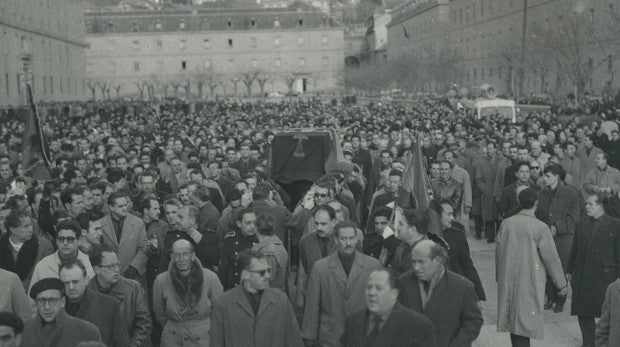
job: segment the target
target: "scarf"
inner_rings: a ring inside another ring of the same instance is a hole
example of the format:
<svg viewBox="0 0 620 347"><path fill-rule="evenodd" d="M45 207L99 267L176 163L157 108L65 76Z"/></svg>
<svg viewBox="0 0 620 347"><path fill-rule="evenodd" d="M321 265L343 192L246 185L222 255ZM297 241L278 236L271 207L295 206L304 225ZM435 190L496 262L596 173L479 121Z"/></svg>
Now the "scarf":
<svg viewBox="0 0 620 347"><path fill-rule="evenodd" d="M13 259L12 246L9 239L9 233L0 239L0 268L16 273L22 281L28 278L36 263L38 254L39 242L34 234L29 240L25 241L20 250L15 261Z"/></svg>
<svg viewBox="0 0 620 347"><path fill-rule="evenodd" d="M198 260L194 260L191 265L189 274L186 276L181 275L175 266L173 261L170 262L169 269L169 277L183 311L193 308L201 299L204 278L203 275L202 266Z"/></svg>

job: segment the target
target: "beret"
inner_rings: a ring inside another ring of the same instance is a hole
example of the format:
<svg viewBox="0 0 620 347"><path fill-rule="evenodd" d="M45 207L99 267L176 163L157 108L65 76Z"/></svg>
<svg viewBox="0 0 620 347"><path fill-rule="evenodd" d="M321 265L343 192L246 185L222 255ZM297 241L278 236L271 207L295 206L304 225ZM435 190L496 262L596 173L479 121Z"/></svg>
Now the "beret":
<svg viewBox="0 0 620 347"><path fill-rule="evenodd" d="M22 319L13 314L9 312L0 312L0 326L7 326L13 328L15 335L20 334L23 332L24 327Z"/></svg>
<svg viewBox="0 0 620 347"><path fill-rule="evenodd" d="M62 293L64 293L65 289L64 285L60 279L56 278L44 278L35 283L32 287L30 291L30 297L35 300L38 294L44 291L53 289L58 290Z"/></svg>

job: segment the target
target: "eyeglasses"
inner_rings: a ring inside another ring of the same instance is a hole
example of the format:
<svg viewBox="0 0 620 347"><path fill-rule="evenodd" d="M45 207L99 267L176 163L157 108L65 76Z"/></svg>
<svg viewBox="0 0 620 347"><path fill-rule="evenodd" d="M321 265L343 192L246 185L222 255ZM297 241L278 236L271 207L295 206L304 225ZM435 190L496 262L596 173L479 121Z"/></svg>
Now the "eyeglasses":
<svg viewBox="0 0 620 347"><path fill-rule="evenodd" d="M66 243L70 244L75 242L76 241L76 237L60 237L60 236L56 238L57 242L63 244L61 243Z"/></svg>
<svg viewBox="0 0 620 347"><path fill-rule="evenodd" d="M191 257L192 253L188 252L185 252L181 253L173 253L172 256L176 259L189 259Z"/></svg>
<svg viewBox="0 0 620 347"><path fill-rule="evenodd" d="M531 169L538 169L541 167L537 166L531 166Z"/></svg>
<svg viewBox="0 0 620 347"><path fill-rule="evenodd" d="M47 305L45 304L50 304L48 305L52 306L58 303L62 298L63 297L60 297L56 298L39 298L35 299L35 301L37 305L43 307Z"/></svg>
<svg viewBox="0 0 620 347"><path fill-rule="evenodd" d="M320 193L315 193L314 196L315 198L319 197L323 198L327 198L328 196L328 194Z"/></svg>
<svg viewBox="0 0 620 347"><path fill-rule="evenodd" d="M98 267L109 269L113 269L115 268L120 269L121 263L112 263L114 264L105 265L101 265Z"/></svg>
<svg viewBox="0 0 620 347"><path fill-rule="evenodd" d="M267 274L270 274L272 270L271 268L265 268L267 269L259 270L245 270L252 273L256 273L263 277Z"/></svg>

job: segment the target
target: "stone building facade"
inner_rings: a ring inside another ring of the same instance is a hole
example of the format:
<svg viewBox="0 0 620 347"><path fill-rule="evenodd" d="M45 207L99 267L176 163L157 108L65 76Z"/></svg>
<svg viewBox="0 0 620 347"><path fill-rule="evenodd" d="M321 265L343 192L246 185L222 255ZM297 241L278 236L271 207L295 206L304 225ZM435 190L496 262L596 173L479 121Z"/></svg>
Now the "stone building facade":
<svg viewBox="0 0 620 347"><path fill-rule="evenodd" d="M296 91L303 92L326 90L338 88L344 68L344 28L325 14L316 10L283 8L265 9L194 9L179 10L111 12L92 12L86 14L87 41L90 46L86 53L88 84L98 98L106 88L111 97L141 94L143 98L179 95L248 95L248 86L252 95L264 93Z"/></svg>
<svg viewBox="0 0 620 347"><path fill-rule="evenodd" d="M1 0L0 5L0 106L12 106L25 104L25 81L30 82L33 86L36 101L67 101L84 99L84 52L86 47L82 1L76 0Z"/></svg>

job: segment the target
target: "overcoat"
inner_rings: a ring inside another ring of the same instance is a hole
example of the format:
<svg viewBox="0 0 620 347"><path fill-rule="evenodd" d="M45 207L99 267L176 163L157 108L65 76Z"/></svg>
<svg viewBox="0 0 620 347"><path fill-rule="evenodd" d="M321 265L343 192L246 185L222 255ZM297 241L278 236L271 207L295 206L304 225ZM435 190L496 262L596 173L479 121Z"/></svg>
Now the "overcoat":
<svg viewBox="0 0 620 347"><path fill-rule="evenodd" d="M146 266L148 258L143 249L143 243L146 239L146 231L144 222L139 218L130 214L127 215L124 220L120 240L117 239L113 224L111 215L109 214L102 219L102 242L113 249L117 253L120 264L121 275L131 266L135 268L140 275L144 275L146 271Z"/></svg>
<svg viewBox="0 0 620 347"><path fill-rule="evenodd" d="M531 211L523 210L517 214L504 220L501 225L496 240L496 278L498 285L498 319L497 328L499 332L507 331L518 335L542 339L544 334L544 317L543 313L546 277L548 272L555 283L565 283L560 261L550 229L546 224L536 218Z"/></svg>
<svg viewBox="0 0 620 347"><path fill-rule="evenodd" d="M56 347L77 346L80 342L95 341L101 341L101 336L98 328L90 322L70 316L63 310L57 314L55 322L50 324L43 321L38 314L33 318L24 322L24 330L21 345L23 347Z"/></svg>
<svg viewBox="0 0 620 347"><path fill-rule="evenodd" d="M161 343L161 347L176 346L193 346L198 347L209 346L212 302L221 296L223 292L222 284L216 274L210 270L203 268L203 283L200 301L190 310L184 310L170 278L169 271L160 274L155 281L153 293L153 311L158 322L163 328Z"/></svg>
<svg viewBox="0 0 620 347"><path fill-rule="evenodd" d="M433 323L437 335L439 347L468 347L477 338L483 323L482 315L478 305L474 286L470 281L455 273L447 270L434 288L430 298L424 308L422 304L419 283L414 271L410 270L400 277L400 288L399 301L406 307L423 314Z"/></svg>
<svg viewBox="0 0 620 347"><path fill-rule="evenodd" d="M470 255L470 250L465 233L464 227L459 223L453 222L450 228L443 231L442 236L449 246L448 253L449 258L448 269L466 278L472 282L474 286L478 300L485 301L486 297L478 272L474 265Z"/></svg>
<svg viewBox="0 0 620 347"><path fill-rule="evenodd" d="M494 193L495 174L497 165L494 157L484 156L474 163L474 178L477 189L480 194L480 205L481 211L480 211L483 221L494 221L497 217L497 204L495 200Z"/></svg>
<svg viewBox="0 0 620 347"><path fill-rule="evenodd" d="M602 312L601 319L597 322L595 345L598 347L620 346L620 280L615 280L607 289L602 307Z"/></svg>
<svg viewBox="0 0 620 347"><path fill-rule="evenodd" d="M571 308L572 315L576 315L592 317L599 317L601 313L601 307L607 287L619 277L620 273L620 221L605 214L597 219L586 217L579 220L576 226L566 272L573 275L571 284L573 290Z"/></svg>
<svg viewBox="0 0 620 347"><path fill-rule="evenodd" d="M371 272L379 268L379 260L356 251L354 260L347 278L337 252L333 253L327 257L316 262L311 273L307 289L307 299L302 324L302 337L311 340L316 340L322 347L340 346L340 339L344 331L344 324L347 316L366 307L366 297L365 290L367 281Z"/></svg>
<svg viewBox="0 0 620 347"><path fill-rule="evenodd" d="M224 347L249 346L262 347L292 347L303 346L299 327L293 310L287 296L279 290L271 288L265 289L262 295L257 315L255 315L241 285L224 293L214 304L212 314L211 346Z"/></svg>
<svg viewBox="0 0 620 347"><path fill-rule="evenodd" d="M108 346L121 347L130 347L130 342L127 327L119 306L112 298L104 294L99 293L87 288L80 300L79 307L74 317L87 321L95 325L99 330L103 342Z"/></svg>
<svg viewBox="0 0 620 347"><path fill-rule="evenodd" d="M393 308L388 318L379 332L374 343L368 347L432 347L436 346L436 333L431 321L419 313L406 308L397 302ZM353 314L348 317L345 324L345 332L341 340L343 347L349 347L368 346L366 343L366 328L369 312L366 308Z"/></svg>

